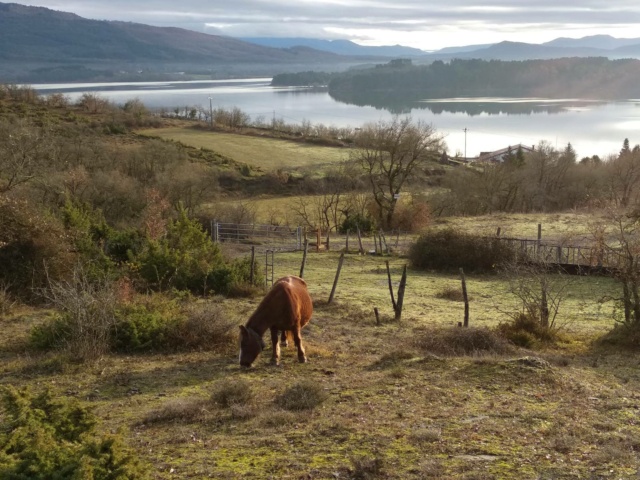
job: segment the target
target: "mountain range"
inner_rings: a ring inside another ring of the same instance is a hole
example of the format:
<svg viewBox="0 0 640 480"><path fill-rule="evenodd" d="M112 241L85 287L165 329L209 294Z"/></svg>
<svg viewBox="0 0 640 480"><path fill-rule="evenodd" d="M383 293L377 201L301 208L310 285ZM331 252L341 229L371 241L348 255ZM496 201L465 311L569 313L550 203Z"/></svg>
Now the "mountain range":
<svg viewBox="0 0 640 480"><path fill-rule="evenodd" d="M11 3L0 3L0 82L44 82L103 80L146 80L195 77L226 78L237 76L272 76L279 73L313 70L331 72L345 70L351 67L387 62L391 58L411 58L415 64L455 58L470 58L512 60L543 59L566 57L640 58L640 38L620 39L602 34L579 39L561 38L542 44L509 42L451 47L431 52L403 46L364 46L345 40L326 40L307 38L239 38L201 33L186 29L158 27L128 22L91 20L69 13Z"/></svg>

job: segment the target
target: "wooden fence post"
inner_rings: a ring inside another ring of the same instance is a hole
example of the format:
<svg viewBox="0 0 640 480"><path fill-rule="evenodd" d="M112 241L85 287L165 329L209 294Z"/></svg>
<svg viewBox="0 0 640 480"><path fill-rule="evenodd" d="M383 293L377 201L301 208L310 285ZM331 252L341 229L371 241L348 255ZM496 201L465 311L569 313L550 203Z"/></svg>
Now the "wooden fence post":
<svg viewBox="0 0 640 480"><path fill-rule="evenodd" d="M344 259L344 252L343 252L340 257L336 274L333 285L328 302L328 305L332 303L337 286L342 266Z"/></svg>
<svg viewBox="0 0 640 480"><path fill-rule="evenodd" d="M379 311L377 307L374 307L374 312L376 319L376 325L380 325Z"/></svg>
<svg viewBox="0 0 640 480"><path fill-rule="evenodd" d="M359 244L359 251L361 255L364 255L365 252L363 247L361 233L358 225L357 230L357 236Z"/></svg>
<svg viewBox="0 0 640 480"><path fill-rule="evenodd" d="M469 324L469 307L468 296L467 292L466 281L463 269L459 268L462 286L462 290L464 302L464 321L463 326L468 328Z"/></svg>
<svg viewBox="0 0 640 480"><path fill-rule="evenodd" d="M537 239L537 243L536 254L539 255L539 253L541 246L542 230L542 226L539 222L538 226Z"/></svg>
<svg viewBox="0 0 640 480"><path fill-rule="evenodd" d="M316 234L316 241L317 239L316 246L316 252L319 252L320 250L321 237L320 228L318 228Z"/></svg>
<svg viewBox="0 0 640 480"><path fill-rule="evenodd" d="M380 241L381 253L383 253L383 249L382 246L384 240L384 247L385 245L384 252L385 253L389 254L389 248L383 230L380 230Z"/></svg>
<svg viewBox="0 0 640 480"><path fill-rule="evenodd" d="M303 278L306 263L308 247L308 240L305 236L304 243L303 257L300 272L300 278Z"/></svg>
<svg viewBox="0 0 640 480"><path fill-rule="evenodd" d="M387 273L388 281L388 285L391 297L392 304L394 312L397 310L397 305L395 300L394 295L392 284L391 275L390 273L389 260L385 261Z"/></svg>
<svg viewBox="0 0 640 480"><path fill-rule="evenodd" d="M497 228L496 237L500 238L501 232L501 227L499 227Z"/></svg>
<svg viewBox="0 0 640 480"><path fill-rule="evenodd" d="M348 254L349 252L349 238L350 230L347 230L346 233L346 243L345 250Z"/></svg>
<svg viewBox="0 0 640 480"><path fill-rule="evenodd" d="M402 311L406 284L407 272L407 267L405 263L403 270L403 273L401 279L398 292L398 298L395 313L395 320L400 322Z"/></svg>

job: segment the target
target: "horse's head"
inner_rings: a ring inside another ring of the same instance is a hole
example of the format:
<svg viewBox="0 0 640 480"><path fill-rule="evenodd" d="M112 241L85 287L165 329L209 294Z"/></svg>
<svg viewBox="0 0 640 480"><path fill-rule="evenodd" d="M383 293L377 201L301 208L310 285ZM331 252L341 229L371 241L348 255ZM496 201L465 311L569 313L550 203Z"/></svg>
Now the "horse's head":
<svg viewBox="0 0 640 480"><path fill-rule="evenodd" d="M244 367L250 367L261 351L265 348L265 344L261 337L254 331L242 325L240 327L240 353L239 357L240 365Z"/></svg>

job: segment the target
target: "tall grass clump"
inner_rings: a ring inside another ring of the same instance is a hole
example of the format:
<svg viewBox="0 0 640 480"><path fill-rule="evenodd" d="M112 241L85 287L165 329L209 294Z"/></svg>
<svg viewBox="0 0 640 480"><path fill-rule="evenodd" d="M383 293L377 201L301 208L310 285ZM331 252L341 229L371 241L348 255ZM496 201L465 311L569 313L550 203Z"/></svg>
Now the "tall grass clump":
<svg viewBox="0 0 640 480"><path fill-rule="evenodd" d="M411 247L409 257L414 267L425 269L430 269L442 271L456 271L462 267L467 272L490 272L495 271L496 267L506 262L511 263L515 260L515 252L510 245L496 238L491 238L468 234L452 228L443 230L430 230L422 234Z"/></svg>
<svg viewBox="0 0 640 480"><path fill-rule="evenodd" d="M276 404L286 410L294 411L311 410L318 406L326 400L328 396L321 386L311 380L305 380L297 383L290 387L284 392L276 398Z"/></svg>
<svg viewBox="0 0 640 480"><path fill-rule="evenodd" d="M512 344L491 330L486 328L468 328L452 327L450 328L430 328L425 330L417 335L415 341L417 347L432 354L448 356L460 356L486 354L507 354L514 351Z"/></svg>

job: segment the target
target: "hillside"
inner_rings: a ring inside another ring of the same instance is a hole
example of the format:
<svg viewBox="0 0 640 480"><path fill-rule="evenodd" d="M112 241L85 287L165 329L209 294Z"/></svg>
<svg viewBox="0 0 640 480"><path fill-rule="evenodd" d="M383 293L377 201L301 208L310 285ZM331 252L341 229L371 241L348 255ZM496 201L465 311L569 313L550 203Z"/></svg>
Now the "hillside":
<svg viewBox="0 0 640 480"><path fill-rule="evenodd" d="M303 65L334 65L354 61L309 48L270 48L222 36L210 35L177 28L163 28L133 23L89 20L73 14L46 9L12 4L0 3L0 81L21 81L56 80L54 71L72 68L79 72L80 79L102 76L106 77L144 70L161 73L182 70L198 73L214 73L221 69L251 70L261 74L269 73L277 65L279 70L299 69ZM65 81L69 75L58 74L60 80Z"/></svg>

